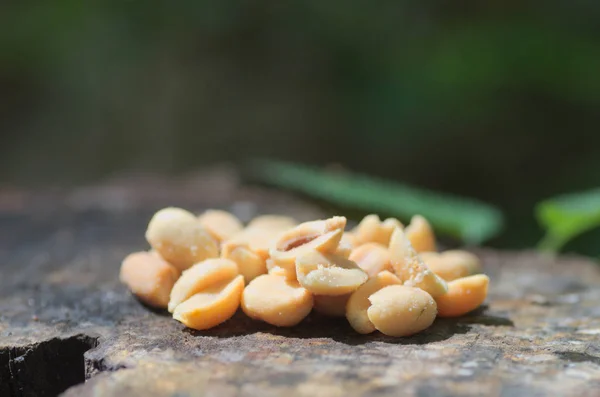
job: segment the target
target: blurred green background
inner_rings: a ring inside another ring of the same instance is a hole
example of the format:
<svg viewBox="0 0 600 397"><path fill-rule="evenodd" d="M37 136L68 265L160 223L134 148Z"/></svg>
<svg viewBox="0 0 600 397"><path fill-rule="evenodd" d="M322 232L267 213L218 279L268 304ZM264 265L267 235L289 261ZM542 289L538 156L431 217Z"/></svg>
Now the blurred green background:
<svg viewBox="0 0 600 397"><path fill-rule="evenodd" d="M440 191L481 199L502 208L508 218L505 232L489 244L500 247L533 247L543 234L532 213L536 202L560 193L600 187L600 2L587 0L531 2L511 1L396 1L392 2L344 1L112 1L5 1L0 4L0 179L2 185L36 185L77 184L92 181L126 169L176 174L219 161L240 162L253 157L275 158L317 165L338 163L350 169ZM600 232L585 234L568 244L565 250L600 256Z"/></svg>

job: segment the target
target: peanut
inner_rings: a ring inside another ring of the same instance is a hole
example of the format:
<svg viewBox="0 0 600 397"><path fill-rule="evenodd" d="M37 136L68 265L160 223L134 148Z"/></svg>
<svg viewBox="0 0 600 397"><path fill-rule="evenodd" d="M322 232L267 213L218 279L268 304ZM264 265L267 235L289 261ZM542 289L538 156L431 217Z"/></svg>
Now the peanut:
<svg viewBox="0 0 600 397"><path fill-rule="evenodd" d="M244 279L247 284L253 279L260 275L265 274L267 271L265 259L253 251L251 249L248 243L240 243L231 241L224 244L221 256L223 258L231 260L237 264L240 274L244 276Z"/></svg>
<svg viewBox="0 0 600 397"><path fill-rule="evenodd" d="M347 232L344 232L339 243L338 247L335 252L335 254L341 256L348 259L354 247L353 237Z"/></svg>
<svg viewBox="0 0 600 397"><path fill-rule="evenodd" d="M270 269L277 267L286 270L288 278L294 279L296 276L296 261L297 257L307 252L317 251L323 253L334 253L338 248L343 233L342 229L338 229L324 234L309 242L286 251L280 251L273 248L270 252L270 258L267 262L267 268Z"/></svg>
<svg viewBox="0 0 600 397"><path fill-rule="evenodd" d="M166 308L169 301L169 296L172 289L179 276L179 271L161 258L157 254L148 252L137 252L126 257L122 263L120 274L120 279L130 290L135 295L143 302L151 306L159 308Z"/></svg>
<svg viewBox="0 0 600 397"><path fill-rule="evenodd" d="M447 286L445 281L430 270L427 266L421 259L401 229L397 228L392 235L389 248L391 265L398 277L403 281L405 285L421 288L435 298L439 297L447 292Z"/></svg>
<svg viewBox="0 0 600 397"><path fill-rule="evenodd" d="M358 288L355 292L351 294L346 306L346 317L353 329L362 334L367 334L375 331L375 327L369 319L367 312L371 304L368 298L373 294L379 290L387 286L402 283L395 275L388 271L383 271Z"/></svg>
<svg viewBox="0 0 600 397"><path fill-rule="evenodd" d="M346 305L351 295L352 294L346 294L342 295L333 296L325 295L314 295L314 309L315 311L328 316L344 317L346 313Z"/></svg>
<svg viewBox="0 0 600 397"><path fill-rule="evenodd" d="M281 234L274 248L279 251L288 251L292 249L305 244L329 232L334 231L339 229L344 230L346 223L346 217L334 217L326 220L321 220L305 222Z"/></svg>
<svg viewBox="0 0 600 397"><path fill-rule="evenodd" d="M276 326L288 327L296 325L306 317L310 312L313 306L313 297L308 291L300 286L297 282L278 275L268 274L255 278L244 290L242 296L242 309L249 317L263 321Z"/></svg>
<svg viewBox="0 0 600 397"><path fill-rule="evenodd" d="M417 333L429 327L433 322L436 316L437 308L435 300L426 292L421 289L410 287L403 285L391 285L383 288L373 294L369 298L371 305L367 311L368 317L375 328L386 335L398 337L407 336Z"/></svg>
<svg viewBox="0 0 600 397"><path fill-rule="evenodd" d="M425 252L436 251L436 245L435 236L432 228L428 221L423 217L419 215L415 215L411 220L411 223L406 227L405 232L406 236L413 246L416 252Z"/></svg>
<svg viewBox="0 0 600 397"><path fill-rule="evenodd" d="M181 271L186 269L193 264L208 258L218 257L219 253L218 243L200 223L194 215L187 211L177 208L166 208L157 212L150 221L145 237L152 247L166 260Z"/></svg>
<svg viewBox="0 0 600 397"><path fill-rule="evenodd" d="M378 243L387 246L389 243L390 238L395 228L402 228L402 224L395 218L389 218L382 222L378 215L372 214L364 217L363 219L355 229L353 233L354 235L355 244L360 245L370 242Z"/></svg>
<svg viewBox="0 0 600 397"><path fill-rule="evenodd" d="M349 259L355 262L367 273L369 277L373 277L382 271L387 270L391 268L388 248L378 243L366 243L353 250L349 257Z"/></svg>
<svg viewBox="0 0 600 397"><path fill-rule="evenodd" d="M181 276L174 285L170 295L170 300L168 304L168 309L172 314L177 306L192 296L216 284L233 279L238 273L238 268L235 262L227 259L208 259L195 265L183 272Z"/></svg>
<svg viewBox="0 0 600 397"><path fill-rule="evenodd" d="M192 296L176 307L172 317L190 328L198 330L205 330L216 326L231 318L235 313L240 305L241 297L244 287L244 278L240 275L231 280L227 280L211 286Z"/></svg>
<svg viewBox="0 0 600 397"><path fill-rule="evenodd" d="M421 258L431 270L446 281L450 281L471 275L481 272L481 265L479 259L473 254L466 251L456 250L451 250L440 253L432 252L424 252L419 254Z"/></svg>
<svg viewBox="0 0 600 397"><path fill-rule="evenodd" d="M278 215L262 215L256 217L251 221L249 223L246 228L248 230L254 231L258 230L272 232L282 232L287 230L296 226L297 224L296 220L290 217Z"/></svg>
<svg viewBox="0 0 600 397"><path fill-rule="evenodd" d="M239 219L229 212L220 210L207 210L197 218L200 223L215 239L221 243L232 238L235 235L239 233L243 230L243 226Z"/></svg>
<svg viewBox="0 0 600 397"><path fill-rule="evenodd" d="M441 317L457 317L473 311L477 308L484 302L487 295L489 281L489 277L485 275L473 275L448 282L448 293L437 298L438 314Z"/></svg>
<svg viewBox="0 0 600 397"><path fill-rule="evenodd" d="M304 253L296 258L296 273L298 281L302 286L312 293L322 295L342 295L347 294L355 290L361 285L367 281L368 275L354 262L334 254L323 254L315 250Z"/></svg>

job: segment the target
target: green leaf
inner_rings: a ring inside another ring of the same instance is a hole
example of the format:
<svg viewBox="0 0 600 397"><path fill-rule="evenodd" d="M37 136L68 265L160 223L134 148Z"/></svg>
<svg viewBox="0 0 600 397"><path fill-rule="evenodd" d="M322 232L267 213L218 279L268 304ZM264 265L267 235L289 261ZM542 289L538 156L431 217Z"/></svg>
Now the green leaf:
<svg viewBox="0 0 600 397"><path fill-rule="evenodd" d="M420 214L427 218L437 231L460 239L469 244L479 244L499 233L503 226L503 215L498 209L475 200L452 196L363 175L346 172L328 172L317 168L275 161L259 161L253 163L251 170L253 175L264 182L290 189L345 207L386 214L407 221L415 214Z"/></svg>
<svg viewBox="0 0 600 397"><path fill-rule="evenodd" d="M568 242L579 235L585 232L600 226L600 188L588 191L568 194L549 199L539 203L536 207L536 214L538 221L546 230L546 234L539 244L539 249L550 251L557 252Z"/></svg>

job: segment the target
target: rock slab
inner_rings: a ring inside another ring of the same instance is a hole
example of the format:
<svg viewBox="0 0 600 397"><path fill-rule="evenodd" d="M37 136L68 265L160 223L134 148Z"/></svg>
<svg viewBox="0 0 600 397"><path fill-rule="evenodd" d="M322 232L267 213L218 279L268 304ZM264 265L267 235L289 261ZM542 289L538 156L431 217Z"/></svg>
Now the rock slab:
<svg viewBox="0 0 600 397"><path fill-rule="evenodd" d="M208 173L175 183L152 180L117 181L76 191L55 191L42 196L28 192L0 192L0 396L147 396L399 396L600 396L600 268L596 263L577 257L551 258L532 252L479 251L492 284L486 307L460 319L438 319L430 329L410 338L392 338L379 334L357 335L344 320L312 315L295 328L281 329L248 319L239 311L231 321L206 332L190 331L163 312L154 311L140 304L118 281L119 263L128 252L147 248L142 236L148 219L156 209L173 203L198 211L210 207L228 208L246 219L258 213L288 213L303 220L326 215L315 208L281 193L246 188L234 182L222 183L220 178ZM202 193L208 179L217 185L209 195ZM170 194L154 193L168 183Z"/></svg>

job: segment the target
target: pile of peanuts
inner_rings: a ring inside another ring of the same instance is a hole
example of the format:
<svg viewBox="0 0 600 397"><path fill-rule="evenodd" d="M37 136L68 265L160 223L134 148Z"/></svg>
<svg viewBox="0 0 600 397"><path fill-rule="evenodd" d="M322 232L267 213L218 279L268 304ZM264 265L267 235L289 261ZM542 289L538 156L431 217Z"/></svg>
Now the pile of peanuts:
<svg viewBox="0 0 600 397"><path fill-rule="evenodd" d="M267 215L256 217L245 227L233 214L218 210L210 210L198 216L180 208L165 208L155 213L148 226L146 238L152 248L149 252L139 252L129 255L122 263L120 278L142 302L158 308L167 308L174 318L190 328L204 330L217 326L232 317L239 307L251 318L282 327L291 327L302 321L313 309L325 315L346 317L353 329L364 335L378 330L384 334L398 337L412 335L429 327L437 316L450 317L461 316L479 307L486 298L489 278L481 273L480 259L468 252L457 250L437 252L434 233L428 221L417 214L405 228L397 219L391 218L381 221L377 215L368 215L352 231L346 231L346 218L340 216L298 224L294 219L285 216Z"/></svg>

